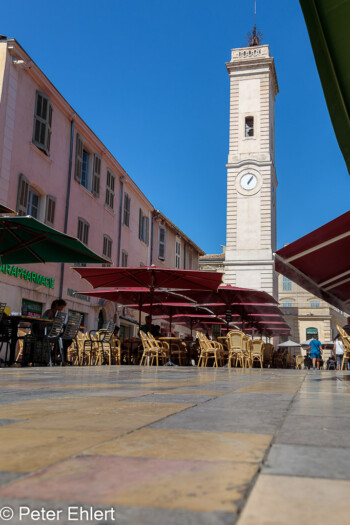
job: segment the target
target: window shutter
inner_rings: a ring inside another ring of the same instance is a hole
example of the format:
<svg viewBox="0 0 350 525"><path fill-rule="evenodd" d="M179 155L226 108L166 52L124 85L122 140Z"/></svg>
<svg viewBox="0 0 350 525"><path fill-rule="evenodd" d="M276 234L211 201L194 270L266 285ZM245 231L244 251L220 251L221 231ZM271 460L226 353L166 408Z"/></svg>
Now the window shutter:
<svg viewBox="0 0 350 525"><path fill-rule="evenodd" d="M144 217L145 224L144 237L145 235L144 241L148 246L149 242L149 217Z"/></svg>
<svg viewBox="0 0 350 525"><path fill-rule="evenodd" d="M33 135L32 142L40 149L49 156L50 150L51 133L52 115L52 106L49 97L43 93L36 91L36 96L35 109L34 116Z"/></svg>
<svg viewBox="0 0 350 525"><path fill-rule="evenodd" d="M78 133L76 136L76 142L75 163L75 176L74 174L75 180L76 180L80 183L81 183L82 173L82 168L83 146L83 142L81 137Z"/></svg>
<svg viewBox="0 0 350 525"><path fill-rule="evenodd" d="M165 258L165 228L161 227L160 227L159 232L159 251L158 258L164 260Z"/></svg>
<svg viewBox="0 0 350 525"><path fill-rule="evenodd" d="M94 153L93 174L93 178L92 193L97 197L99 197L100 193L100 184L101 164L101 158L99 155L95 154Z"/></svg>
<svg viewBox="0 0 350 525"><path fill-rule="evenodd" d="M50 225L51 226L55 225L54 224L55 212L56 199L52 196L48 195L46 197L46 204L45 219L45 223Z"/></svg>
<svg viewBox="0 0 350 525"><path fill-rule="evenodd" d="M17 200L17 211L19 215L27 215L28 198L29 188L29 182L27 178L22 174L20 174L19 177L18 189Z"/></svg>
<svg viewBox="0 0 350 525"><path fill-rule="evenodd" d="M142 217L143 217L142 213L142 209L139 209L139 239L142 240Z"/></svg>

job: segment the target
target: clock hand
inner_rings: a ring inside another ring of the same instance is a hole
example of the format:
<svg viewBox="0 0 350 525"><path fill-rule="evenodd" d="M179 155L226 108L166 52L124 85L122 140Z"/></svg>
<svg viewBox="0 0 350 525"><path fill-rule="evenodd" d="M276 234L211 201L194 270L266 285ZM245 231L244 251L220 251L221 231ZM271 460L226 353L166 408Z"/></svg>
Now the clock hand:
<svg viewBox="0 0 350 525"><path fill-rule="evenodd" d="M253 178L253 176L250 176L252 177L248 180L247 184L249 185Z"/></svg>

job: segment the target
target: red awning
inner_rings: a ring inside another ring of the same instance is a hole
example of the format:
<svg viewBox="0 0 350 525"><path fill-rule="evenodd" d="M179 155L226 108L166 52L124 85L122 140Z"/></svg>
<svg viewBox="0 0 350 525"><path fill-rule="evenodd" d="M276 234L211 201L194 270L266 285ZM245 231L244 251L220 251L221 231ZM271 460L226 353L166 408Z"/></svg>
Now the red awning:
<svg viewBox="0 0 350 525"><path fill-rule="evenodd" d="M275 255L275 270L287 277L317 297L350 314L350 211L277 251Z"/></svg>

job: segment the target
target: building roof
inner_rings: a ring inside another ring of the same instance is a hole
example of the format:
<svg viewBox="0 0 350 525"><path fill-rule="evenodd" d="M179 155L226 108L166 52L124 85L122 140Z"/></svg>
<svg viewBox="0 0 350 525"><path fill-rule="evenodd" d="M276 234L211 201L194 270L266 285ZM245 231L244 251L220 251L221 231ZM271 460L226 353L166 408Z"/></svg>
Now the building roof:
<svg viewBox="0 0 350 525"><path fill-rule="evenodd" d="M205 254L200 257L200 261L208 261L224 261L225 259L225 254L223 253L219 253L221 254Z"/></svg>
<svg viewBox="0 0 350 525"><path fill-rule="evenodd" d="M168 218L163 214L160 210L154 209L154 217L159 217L171 228L178 234L185 239L185 241L189 244L202 256L205 252L197 245L179 228Z"/></svg>

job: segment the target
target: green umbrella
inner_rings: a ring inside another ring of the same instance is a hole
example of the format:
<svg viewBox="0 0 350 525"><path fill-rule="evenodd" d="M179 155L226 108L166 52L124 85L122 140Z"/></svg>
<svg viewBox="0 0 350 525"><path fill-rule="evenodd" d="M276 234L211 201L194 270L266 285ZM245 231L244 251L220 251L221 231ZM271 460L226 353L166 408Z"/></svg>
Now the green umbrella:
<svg viewBox="0 0 350 525"><path fill-rule="evenodd" d="M16 214L17 216L17 212L13 210L10 208L9 208L3 204L0 203L0 211L1 215L3 213L7 213Z"/></svg>
<svg viewBox="0 0 350 525"><path fill-rule="evenodd" d="M91 251L82 243L78 240L54 229L46 225L30 216L25 216L7 217L0 217L0 264L18 264L44 262L69 263L103 263L108 261Z"/></svg>

